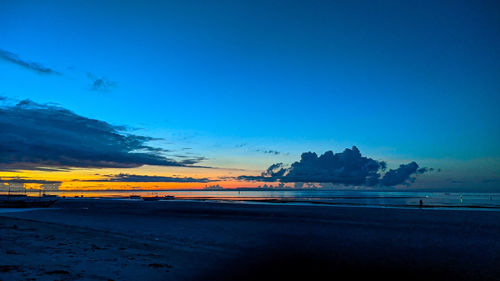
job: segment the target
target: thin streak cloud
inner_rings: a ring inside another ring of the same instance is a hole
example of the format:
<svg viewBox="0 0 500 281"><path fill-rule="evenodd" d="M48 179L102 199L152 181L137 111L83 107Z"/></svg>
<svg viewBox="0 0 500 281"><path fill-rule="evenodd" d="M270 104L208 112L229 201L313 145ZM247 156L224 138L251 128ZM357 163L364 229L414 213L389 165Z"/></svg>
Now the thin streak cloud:
<svg viewBox="0 0 500 281"><path fill-rule="evenodd" d="M0 59L2 59L6 61L17 65L40 74L50 74L61 75L63 74L53 69L43 66L42 64L21 59L18 55L8 51L0 49Z"/></svg>
<svg viewBox="0 0 500 281"><path fill-rule="evenodd" d="M147 182L168 183L205 183L213 181L208 178L179 177L159 176L139 175L122 173L115 175L104 175L105 179L89 180L86 181L103 182Z"/></svg>

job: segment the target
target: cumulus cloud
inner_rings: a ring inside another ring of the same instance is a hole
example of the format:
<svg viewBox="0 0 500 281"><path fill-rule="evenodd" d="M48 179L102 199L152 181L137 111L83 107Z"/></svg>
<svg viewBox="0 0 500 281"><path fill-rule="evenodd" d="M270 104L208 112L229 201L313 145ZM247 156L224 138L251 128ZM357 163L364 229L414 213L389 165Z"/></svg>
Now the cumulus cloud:
<svg viewBox="0 0 500 281"><path fill-rule="evenodd" d="M240 180L253 181L274 182L284 177L285 173L287 173L287 169L285 169L283 163L275 163L277 164L272 164L266 171L262 172L260 176L241 176L237 178Z"/></svg>
<svg viewBox="0 0 500 281"><path fill-rule="evenodd" d="M24 100L15 105L0 106L0 169L15 170L29 169L66 168L78 167L85 168L128 168L146 165L177 166L189 166L200 161L200 158L194 159L185 159L181 162L165 157L162 149L147 144L155 138L127 133L125 127L111 125L106 122L84 117L58 106L37 104L29 100Z"/></svg>
<svg viewBox="0 0 500 281"><path fill-rule="evenodd" d="M105 175L106 179L96 180L90 180L93 181L116 182L165 182L186 183L206 183L211 181L210 179L206 178L179 177L158 176L140 175L122 173L115 175Z"/></svg>
<svg viewBox="0 0 500 281"><path fill-rule="evenodd" d="M62 75L62 74L50 68L44 66L38 63L27 61L22 59L17 55L13 53L3 50L0 49L0 59L2 59L9 62L17 65L29 70L42 74L51 74Z"/></svg>
<svg viewBox="0 0 500 281"><path fill-rule="evenodd" d="M277 181L284 182L307 183L325 183L351 185L360 185L373 186L378 185L387 186L391 186L403 184L408 184L414 181L414 175L427 172L430 169L424 168L419 169L418 163L413 162L388 171L382 177L381 172L386 170L387 163L362 156L358 148L353 145L352 149L346 149L340 153L335 153L328 151L319 156L313 152L307 152L302 154L300 161L294 162L289 168L285 168L282 163L273 164L259 176L240 176L236 179L247 181L252 181L273 182Z"/></svg>
<svg viewBox="0 0 500 281"><path fill-rule="evenodd" d="M392 186L400 184L408 184L414 181L415 179L414 175L418 173L424 173L429 169L423 168L419 169L417 162L412 162L408 164L402 164L396 169L392 169L387 172L383 177L380 182L381 185L388 186Z"/></svg>

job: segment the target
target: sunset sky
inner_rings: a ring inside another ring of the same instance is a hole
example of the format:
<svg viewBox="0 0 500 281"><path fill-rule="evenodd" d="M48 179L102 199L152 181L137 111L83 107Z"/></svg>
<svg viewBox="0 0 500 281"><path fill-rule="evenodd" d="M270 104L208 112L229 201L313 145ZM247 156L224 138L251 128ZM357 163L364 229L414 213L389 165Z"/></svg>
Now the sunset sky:
<svg viewBox="0 0 500 281"><path fill-rule="evenodd" d="M500 5L494 1L47 1L0 0L0 181L2 191L10 186L47 187L64 189L197 188L218 184L226 188L264 185L353 189L500 191Z"/></svg>

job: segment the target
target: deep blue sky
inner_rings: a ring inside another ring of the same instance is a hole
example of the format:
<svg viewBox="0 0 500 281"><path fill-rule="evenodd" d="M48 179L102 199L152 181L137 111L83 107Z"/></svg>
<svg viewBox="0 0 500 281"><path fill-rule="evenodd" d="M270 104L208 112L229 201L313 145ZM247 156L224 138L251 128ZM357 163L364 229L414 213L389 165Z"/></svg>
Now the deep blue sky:
<svg viewBox="0 0 500 281"><path fill-rule="evenodd" d="M486 180L498 182L500 151L500 9L497 1L109 1L0 1L0 49L14 53L24 60L39 63L63 74L59 75L37 73L4 60L0 62L0 95L19 100L28 98L40 103L53 102L84 116L141 129L141 133L166 138L161 145L167 148L193 147L195 154L210 158L209 163L225 167L235 166L252 169L265 169L270 163L296 161L301 152L335 150L357 145L364 154L399 164L399 160L417 160L425 165L443 169L440 184L467 179L469 186ZM102 77L113 85L93 90L92 81ZM256 150L276 150L282 154L270 155Z"/></svg>

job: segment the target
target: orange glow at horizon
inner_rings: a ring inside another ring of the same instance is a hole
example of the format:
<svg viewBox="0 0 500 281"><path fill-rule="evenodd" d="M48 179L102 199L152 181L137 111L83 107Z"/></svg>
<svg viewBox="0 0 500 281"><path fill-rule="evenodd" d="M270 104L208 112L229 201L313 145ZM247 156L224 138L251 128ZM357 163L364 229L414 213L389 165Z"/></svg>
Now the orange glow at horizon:
<svg viewBox="0 0 500 281"><path fill-rule="evenodd" d="M6 183L10 180L22 179L27 181L31 180L36 181L47 181L60 182L60 185L56 184L58 190L63 190L67 191L76 190L157 190L180 189L202 189L208 186L219 185L225 188L250 187L256 187L263 184L258 182L245 182L230 178L235 177L244 172L240 171L236 172L232 169L218 169L175 167L141 166L143 167L127 169L72 169L68 171L39 171L31 170L0 172L0 180L4 180L3 189L13 183ZM147 176L154 176L180 178L208 179L208 182L145 182L107 181L109 176L123 174ZM24 188L29 189L43 189L43 183L35 182L37 183L24 183ZM245 174L258 174L254 171L246 171Z"/></svg>

